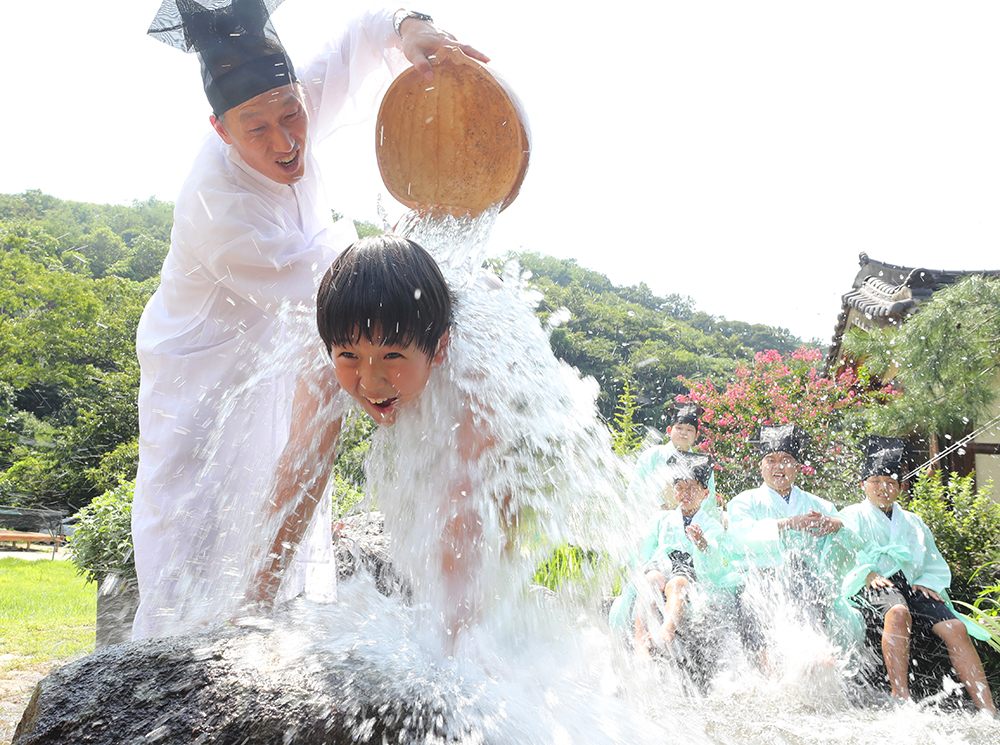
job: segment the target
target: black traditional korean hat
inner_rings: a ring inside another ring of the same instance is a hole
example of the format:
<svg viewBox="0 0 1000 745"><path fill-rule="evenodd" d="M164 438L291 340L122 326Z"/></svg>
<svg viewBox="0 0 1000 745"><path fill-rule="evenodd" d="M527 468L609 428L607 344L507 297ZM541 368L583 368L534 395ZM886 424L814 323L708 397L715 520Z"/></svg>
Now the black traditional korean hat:
<svg viewBox="0 0 1000 745"><path fill-rule="evenodd" d="M766 425L759 428L750 442L758 447L759 454L761 458L775 452L786 452L800 462L803 460L803 455L810 438L808 433L796 424L789 423L780 425Z"/></svg>
<svg viewBox="0 0 1000 745"><path fill-rule="evenodd" d="M699 418L701 411L701 407L694 403L675 403L673 409L673 414L671 422L671 426L678 424L689 424L697 428L699 424Z"/></svg>
<svg viewBox="0 0 1000 745"><path fill-rule="evenodd" d="M862 441L861 445L865 455L865 460L861 474L862 481L874 476L889 476L899 481L904 481L905 466L909 460L909 445L905 439L870 435Z"/></svg>
<svg viewBox="0 0 1000 745"><path fill-rule="evenodd" d="M675 484L679 481L693 479L707 489L713 472L714 460L711 455L686 452L678 452L667 466L668 470L667 475L671 484Z"/></svg>
<svg viewBox="0 0 1000 745"><path fill-rule="evenodd" d="M197 52L200 58L205 92L216 117L260 94L295 82L294 69L270 21L270 15L284 0L164 0L148 31L149 35L186 52Z"/></svg>

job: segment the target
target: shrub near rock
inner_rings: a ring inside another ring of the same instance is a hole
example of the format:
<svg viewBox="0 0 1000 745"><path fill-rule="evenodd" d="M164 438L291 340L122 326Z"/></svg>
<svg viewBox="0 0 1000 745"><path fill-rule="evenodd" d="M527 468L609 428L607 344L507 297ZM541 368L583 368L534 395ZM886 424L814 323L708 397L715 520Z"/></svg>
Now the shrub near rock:
<svg viewBox="0 0 1000 745"><path fill-rule="evenodd" d="M134 482L129 482L104 493L75 515L79 520L71 540L72 560L78 570L87 580L102 584L107 577L113 575L123 582L134 583L136 578L131 532L131 512Z"/></svg>
<svg viewBox="0 0 1000 745"><path fill-rule="evenodd" d="M1000 553L1000 505L991 498L992 482L977 492L975 488L975 475L959 476L953 474L944 482L939 471L920 475L913 486L911 494L905 504L905 508L920 515L933 535L937 546L952 572L950 598L972 604L983 590L1000 583L1000 564L995 563Z"/></svg>
<svg viewBox="0 0 1000 745"><path fill-rule="evenodd" d="M96 624L96 649L131 640L132 623L139 599L131 533L131 508L135 482L128 482L96 498L76 515L79 520L71 540L71 558L80 574L99 585Z"/></svg>

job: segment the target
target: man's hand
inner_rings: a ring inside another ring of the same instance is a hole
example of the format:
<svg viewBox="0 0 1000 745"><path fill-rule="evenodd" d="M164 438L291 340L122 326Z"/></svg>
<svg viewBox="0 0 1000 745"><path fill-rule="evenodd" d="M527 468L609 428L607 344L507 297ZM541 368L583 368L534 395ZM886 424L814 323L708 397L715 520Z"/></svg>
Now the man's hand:
<svg viewBox="0 0 1000 745"><path fill-rule="evenodd" d="M837 532L843 527L843 523L839 518L827 516L815 510L779 520L778 525L780 530L794 530L809 533L818 537L822 537Z"/></svg>
<svg viewBox="0 0 1000 745"><path fill-rule="evenodd" d="M433 80L434 75L429 59L446 46L455 47L469 57L484 63L489 62L489 58L472 46L458 42L453 35L437 28L431 23L411 17L404 20L400 27L400 32L402 39L402 51L409 62L428 80Z"/></svg>

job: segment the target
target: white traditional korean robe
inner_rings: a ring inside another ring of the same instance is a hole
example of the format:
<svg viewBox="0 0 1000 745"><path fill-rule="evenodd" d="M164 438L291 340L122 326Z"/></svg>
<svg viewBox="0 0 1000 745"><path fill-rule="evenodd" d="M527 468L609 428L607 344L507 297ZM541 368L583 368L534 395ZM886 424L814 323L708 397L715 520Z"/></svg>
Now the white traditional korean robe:
<svg viewBox="0 0 1000 745"><path fill-rule="evenodd" d="M849 522L859 537L861 546L856 556L856 565L843 580L843 593L845 598L851 598L865 586L868 574L873 571L887 578L901 571L911 586L920 585L928 588L942 596L950 608L947 591L951 581L950 568L938 550L932 534L919 515L905 510L897 504L893 506L891 518L866 499L843 509L841 515L845 522ZM960 616L971 636L988 640L989 636L982 628Z"/></svg>
<svg viewBox="0 0 1000 745"><path fill-rule="evenodd" d="M176 202L170 249L162 270L160 286L145 308L137 330L137 351L141 366L139 466L133 508L133 535L141 601L132 633L137 638L182 634L212 622L229 620L244 601L255 553L262 553L271 537L260 530L260 517L275 465L288 437L290 408L297 376L311 356L302 347L322 348L315 326L315 295L319 280L338 252L357 237L353 228L334 226L312 145L341 125L371 113L381 91L404 61L397 49L391 10L369 12L358 19L309 66L296 72L305 90L309 120L304 179L292 186L275 183L247 165L236 151L212 133L202 148ZM325 499L296 557L299 569L287 572L281 594L288 598L303 590L307 565L316 571L313 583L320 597L334 593L329 504Z"/></svg>

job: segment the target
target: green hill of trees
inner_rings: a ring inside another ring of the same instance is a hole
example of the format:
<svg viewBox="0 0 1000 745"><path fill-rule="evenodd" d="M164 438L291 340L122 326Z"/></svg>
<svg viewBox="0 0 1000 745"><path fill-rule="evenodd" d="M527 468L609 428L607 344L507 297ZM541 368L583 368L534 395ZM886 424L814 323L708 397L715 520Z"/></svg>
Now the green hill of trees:
<svg viewBox="0 0 1000 745"><path fill-rule="evenodd" d="M100 494L134 477L138 428L136 402L140 374L134 350L135 329L143 307L157 286L159 270L168 248L173 205L153 199L115 206L66 201L33 190L17 195L0 195L0 452L0 504L78 509ZM600 383L602 413L609 419L627 380L638 404L636 419L661 429L672 397L687 390L677 378L727 380L738 364L752 360L755 352L773 348L787 355L802 344L786 330L717 318L697 310L692 297L656 297L645 284L616 288L605 276L568 261L535 254L515 255L544 297L537 312L544 322L561 307L569 308L571 319L556 328L551 337L556 354ZM378 228L367 223L357 225L363 235Z"/></svg>

